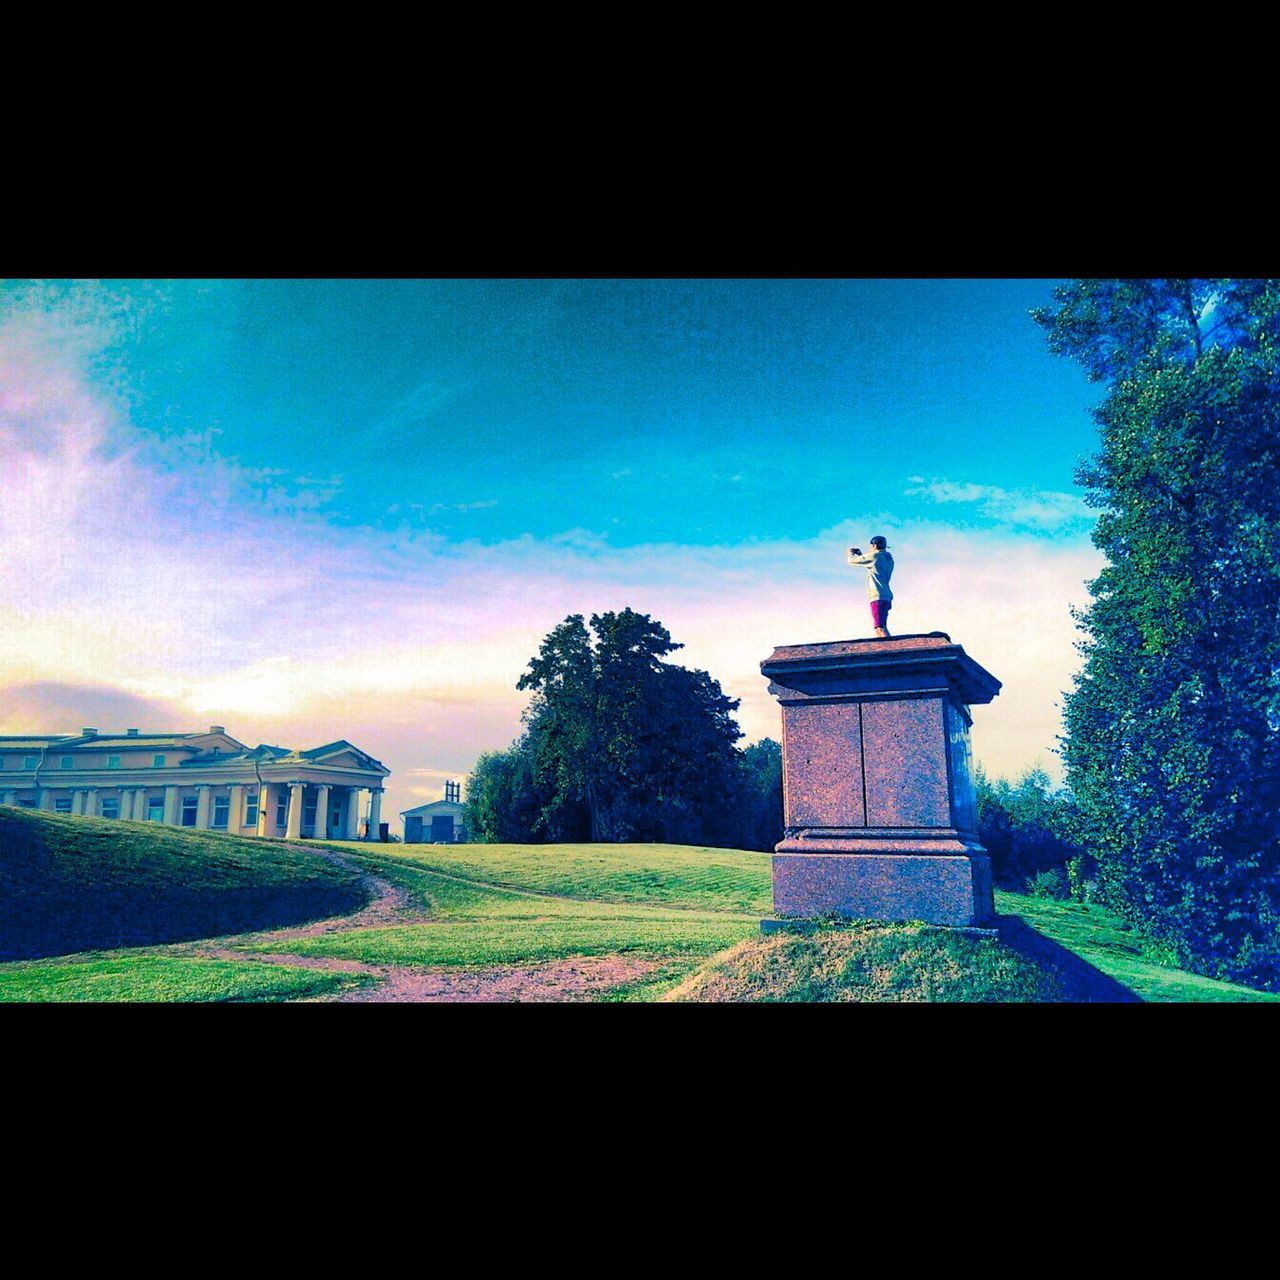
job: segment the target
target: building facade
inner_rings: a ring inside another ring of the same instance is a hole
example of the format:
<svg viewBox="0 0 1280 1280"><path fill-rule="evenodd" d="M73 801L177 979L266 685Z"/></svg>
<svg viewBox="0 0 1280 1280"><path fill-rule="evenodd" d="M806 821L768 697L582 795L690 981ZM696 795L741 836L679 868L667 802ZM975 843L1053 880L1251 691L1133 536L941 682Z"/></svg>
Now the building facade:
<svg viewBox="0 0 1280 1280"><path fill-rule="evenodd" d="M460 799L460 784L456 782L446 782L444 800L420 806L401 813L404 826L404 843L465 842L467 838L465 827L465 811Z"/></svg>
<svg viewBox="0 0 1280 1280"><path fill-rule="evenodd" d="M251 749L215 724L205 733L143 734L134 728L112 736L87 727L79 736L0 736L0 803L62 813L144 821L260 837L357 839L364 833L359 829L363 792L370 792L368 831L377 839L386 767L345 740L299 751L263 744Z"/></svg>

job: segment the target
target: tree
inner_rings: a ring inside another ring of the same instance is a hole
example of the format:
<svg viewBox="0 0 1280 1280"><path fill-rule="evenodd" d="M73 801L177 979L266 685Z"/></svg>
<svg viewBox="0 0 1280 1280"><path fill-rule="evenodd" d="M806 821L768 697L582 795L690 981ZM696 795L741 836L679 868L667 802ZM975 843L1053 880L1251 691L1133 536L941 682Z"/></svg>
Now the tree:
<svg viewBox="0 0 1280 1280"><path fill-rule="evenodd" d="M779 742L766 738L742 751L740 759L741 793L737 834L732 843L734 847L771 852L783 837L782 751Z"/></svg>
<svg viewBox="0 0 1280 1280"><path fill-rule="evenodd" d="M1035 313L1054 352L1077 359L1109 391L1095 413L1101 432L1101 451L1077 471L1089 503L1100 510L1094 540L1109 562L1090 586L1092 604L1079 614L1084 664L1065 703L1063 754L1082 832L1098 859L1108 898L1143 932L1175 953L1180 962L1215 976L1280 987L1280 444L1280 281L1242 280L1076 281L1055 291L1056 306Z"/></svg>
<svg viewBox="0 0 1280 1280"><path fill-rule="evenodd" d="M742 735L731 714L739 707L708 674L663 661L680 647L660 623L629 608L590 617L590 632L581 615L572 615L547 635L516 687L535 694L524 716L535 777L546 792L539 820L540 830L567 830L566 817L585 814L590 840L699 840L722 819L737 770L736 740Z"/></svg>
<svg viewBox="0 0 1280 1280"><path fill-rule="evenodd" d="M1039 873L1061 869L1065 886L1067 869L1074 861L1079 881L1096 873L1096 866L1085 850L1076 843L1076 807L1073 796L1064 789L1054 789L1045 770L1038 766L1026 769L1013 782L1002 778L991 779L981 765L977 765L974 773L979 839L990 855L994 880L1003 887L1020 891Z"/></svg>
<svg viewBox="0 0 1280 1280"><path fill-rule="evenodd" d="M470 839L479 843L525 843L540 842L546 838L545 830L537 825L544 806L550 798L545 788L539 788L534 775L534 764L527 737L523 737L506 750L485 752L478 759L468 780L465 822Z"/></svg>

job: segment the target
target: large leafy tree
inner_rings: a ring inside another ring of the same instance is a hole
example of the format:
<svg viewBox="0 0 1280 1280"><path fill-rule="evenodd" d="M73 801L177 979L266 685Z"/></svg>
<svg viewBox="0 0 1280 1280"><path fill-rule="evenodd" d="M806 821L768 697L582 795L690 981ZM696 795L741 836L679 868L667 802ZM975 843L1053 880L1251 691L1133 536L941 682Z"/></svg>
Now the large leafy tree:
<svg viewBox="0 0 1280 1280"><path fill-rule="evenodd" d="M663 659L680 648L660 622L629 609L591 616L589 630L581 615L572 615L548 634L516 686L535 694L526 713L528 741L538 783L546 788L540 822L544 830L567 832L566 815L585 815L589 840L699 840L722 819L731 799L739 761L734 744L742 734L731 714L739 707L705 671L690 670Z"/></svg>
<svg viewBox="0 0 1280 1280"><path fill-rule="evenodd" d="M1280 987L1280 436L1280 280L1079 280L1055 290L1056 305L1036 313L1054 352L1077 359L1108 391L1095 413L1101 432L1101 451L1076 474L1099 513L1094 539L1109 561L1091 587L1093 603L1080 614L1085 662L1065 705L1064 760L1082 826L1111 900L1141 929L1183 962L1211 974Z"/></svg>

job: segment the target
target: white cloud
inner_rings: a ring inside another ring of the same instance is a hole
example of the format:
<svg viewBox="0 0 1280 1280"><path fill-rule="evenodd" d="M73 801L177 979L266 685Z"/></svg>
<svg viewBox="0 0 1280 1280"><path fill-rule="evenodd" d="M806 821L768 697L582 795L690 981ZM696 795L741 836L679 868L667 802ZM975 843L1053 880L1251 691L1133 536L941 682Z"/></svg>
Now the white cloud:
<svg viewBox="0 0 1280 1280"><path fill-rule="evenodd" d="M907 496L921 497L935 503L977 504L983 515L994 521L1016 527L1028 527L1041 530L1055 530L1074 524L1083 525L1095 519L1096 512L1087 506L1082 495L1050 490L1007 489L996 486L935 479L926 484L920 476L910 476L907 482L915 486L904 491Z"/></svg>
<svg viewBox="0 0 1280 1280"><path fill-rule="evenodd" d="M492 508L498 505L498 499L491 499L464 503L447 504L443 503L434 503L427 510L428 515L435 514L441 511L456 511L462 513L474 510Z"/></svg>

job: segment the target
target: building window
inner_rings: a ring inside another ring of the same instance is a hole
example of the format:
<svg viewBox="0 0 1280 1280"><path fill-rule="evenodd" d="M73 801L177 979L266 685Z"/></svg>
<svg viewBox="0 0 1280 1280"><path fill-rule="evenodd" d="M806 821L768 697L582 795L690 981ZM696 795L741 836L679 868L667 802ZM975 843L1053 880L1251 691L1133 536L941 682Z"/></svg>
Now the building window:
<svg viewBox="0 0 1280 1280"><path fill-rule="evenodd" d="M104 798L101 803L100 814L103 818L118 819L120 812L120 802L119 798Z"/></svg>
<svg viewBox="0 0 1280 1280"><path fill-rule="evenodd" d="M255 791L246 796L245 805L244 825L256 827L258 822L259 802L259 794Z"/></svg>
<svg viewBox="0 0 1280 1280"><path fill-rule="evenodd" d="M153 797L148 800L147 813L147 820L154 822L163 822L164 816L164 801L163 797Z"/></svg>
<svg viewBox="0 0 1280 1280"><path fill-rule="evenodd" d="M212 827L226 830L229 822L229 810L230 802L229 797L215 797L213 805Z"/></svg>
<svg viewBox="0 0 1280 1280"><path fill-rule="evenodd" d="M181 825L185 827L192 827L196 826L198 798L194 796L183 797L182 804Z"/></svg>
<svg viewBox="0 0 1280 1280"><path fill-rule="evenodd" d="M119 769L121 757L117 755L109 755L107 761L107 769Z"/></svg>
<svg viewBox="0 0 1280 1280"><path fill-rule="evenodd" d="M332 809L330 824L331 829L341 832L341 809L340 804L335 803Z"/></svg>
<svg viewBox="0 0 1280 1280"><path fill-rule="evenodd" d="M313 799L308 802L304 801L303 810L303 827L309 826L314 830L316 824L317 806L316 800Z"/></svg>
<svg viewBox="0 0 1280 1280"><path fill-rule="evenodd" d="M38 758L35 756L26 756L23 761L23 770L36 770L38 763Z"/></svg>
<svg viewBox="0 0 1280 1280"><path fill-rule="evenodd" d="M74 765L74 757L69 755L65 755L61 757L60 764L60 769L71 769Z"/></svg>
<svg viewBox="0 0 1280 1280"><path fill-rule="evenodd" d="M276 825L277 829L287 827L288 799L287 794L278 798L276 810Z"/></svg>
<svg viewBox="0 0 1280 1280"><path fill-rule="evenodd" d="M35 799L31 798L19 798L19 806L25 808L35 808L37 803Z"/></svg>
<svg viewBox="0 0 1280 1280"><path fill-rule="evenodd" d="M153 756L153 767L157 768L161 768L165 766L166 757L160 753Z"/></svg>
<svg viewBox="0 0 1280 1280"><path fill-rule="evenodd" d="M72 797L55 797L54 804L54 811L58 813L71 813L72 809Z"/></svg>

